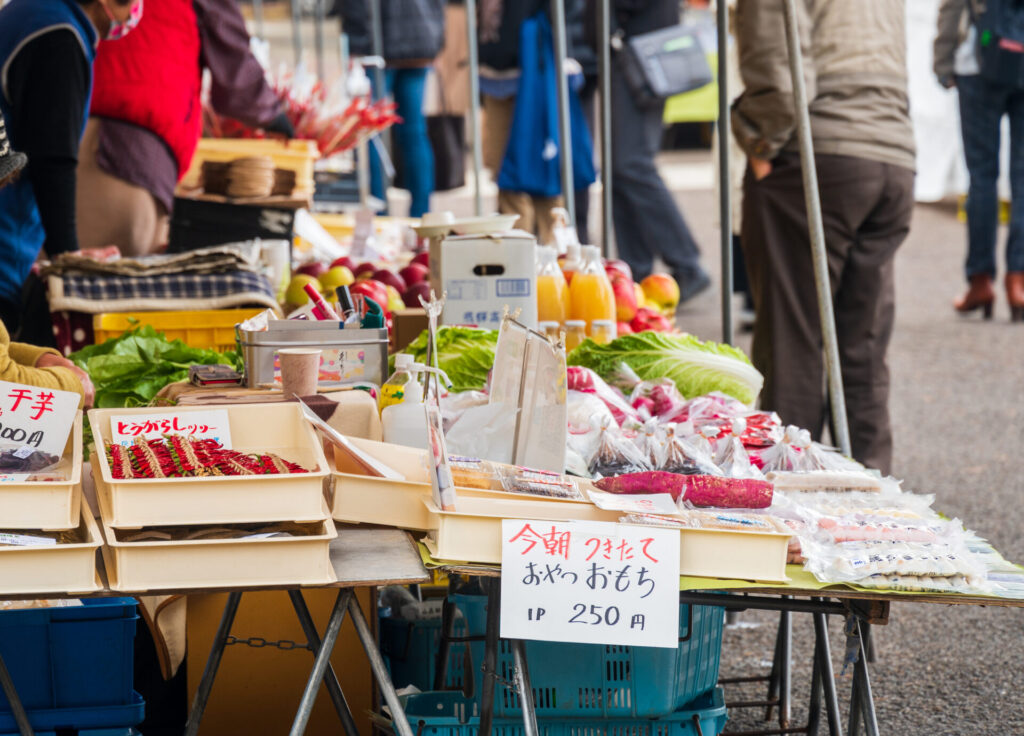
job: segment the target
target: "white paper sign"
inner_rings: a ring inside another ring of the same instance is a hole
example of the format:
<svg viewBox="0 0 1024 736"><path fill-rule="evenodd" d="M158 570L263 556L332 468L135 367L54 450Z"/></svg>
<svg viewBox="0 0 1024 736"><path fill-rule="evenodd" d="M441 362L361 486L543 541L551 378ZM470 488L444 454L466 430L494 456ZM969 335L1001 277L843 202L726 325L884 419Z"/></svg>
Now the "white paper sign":
<svg viewBox="0 0 1024 736"><path fill-rule="evenodd" d="M679 556L680 536L677 530L599 522L561 522L505 519L502 523L502 597L500 634L503 638L675 648L679 643Z"/></svg>
<svg viewBox="0 0 1024 736"><path fill-rule="evenodd" d="M670 494L665 493L657 494L616 494L593 490L588 490L588 495L592 503L603 510L620 511L631 513L647 513L673 515L677 513L678 509Z"/></svg>
<svg viewBox="0 0 1024 736"><path fill-rule="evenodd" d="M168 434L173 434L194 437L198 439L214 439L227 449L232 448L228 413L226 409L219 409L204 411L171 411L155 409L151 412L111 416L111 436L114 443L126 446L132 445L137 438L156 439Z"/></svg>
<svg viewBox="0 0 1024 736"><path fill-rule="evenodd" d="M29 448L60 457L63 453L80 404L80 397L77 393L23 385L0 381L0 448Z"/></svg>

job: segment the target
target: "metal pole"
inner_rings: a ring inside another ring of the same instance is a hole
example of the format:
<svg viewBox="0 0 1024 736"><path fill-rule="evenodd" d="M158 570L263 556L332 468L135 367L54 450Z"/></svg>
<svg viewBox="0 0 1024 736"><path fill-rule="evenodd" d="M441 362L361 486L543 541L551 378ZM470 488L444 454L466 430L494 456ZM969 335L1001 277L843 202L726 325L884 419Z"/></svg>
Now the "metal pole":
<svg viewBox="0 0 1024 736"><path fill-rule="evenodd" d="M324 47L325 0L315 0L314 17L314 40L317 72L318 78L324 84L326 77L325 70Z"/></svg>
<svg viewBox="0 0 1024 736"><path fill-rule="evenodd" d="M598 5L599 92L600 98L601 166L602 196L602 254L607 258L610 254L613 231L612 176L613 172L612 157L612 142L610 39L610 10L611 0L599 0Z"/></svg>
<svg viewBox="0 0 1024 736"><path fill-rule="evenodd" d="M487 597L486 630L481 703L480 729L478 736L491 736L492 725L493 721L500 625L500 579L489 578L484 581Z"/></svg>
<svg viewBox="0 0 1024 736"><path fill-rule="evenodd" d="M842 736L842 729L839 708L832 663L826 616L821 613L813 613L815 633L815 656L820 665L821 679L826 712L829 725L830 736Z"/></svg>
<svg viewBox="0 0 1024 736"><path fill-rule="evenodd" d="M2 656L0 656L0 685L6 697L21 736L33 736L34 732L23 704L11 677L10 673Z"/></svg>
<svg viewBox="0 0 1024 736"><path fill-rule="evenodd" d="M565 70L567 53L566 26L564 0L551 0L552 28L553 32L559 127L559 150L561 169L562 191L569 225L575 228L575 192L573 182L572 146L570 130L569 96L568 81Z"/></svg>
<svg viewBox="0 0 1024 736"><path fill-rule="evenodd" d="M732 223L731 180L729 162L729 154L731 137L728 86L728 17L726 0L716 0L718 50L717 69L718 99L718 154L720 201L720 215L721 279L722 339L726 344L734 343L734 332L732 308L734 273L732 245Z"/></svg>
<svg viewBox="0 0 1024 736"><path fill-rule="evenodd" d="M308 679L294 720L290 732L290 736L300 736L305 733L319 689L330 664L330 659L343 622L347 606L353 596L351 589L344 589L339 592L329 618L322 642L316 655L313 668Z"/></svg>
<svg viewBox="0 0 1024 736"><path fill-rule="evenodd" d="M391 712L393 725L399 736L414 736L389 674L387 666L382 657L360 607L358 601L354 595L350 595L348 606L350 615L356 629L357 634L370 662L377 683Z"/></svg>
<svg viewBox="0 0 1024 736"><path fill-rule="evenodd" d="M358 736L358 729L339 683L335 672L329 660L324 678L329 693L345 733L349 736ZM322 643L303 596L301 590L290 590L289 595L298 619L315 657L319 654L322 647Z"/></svg>
<svg viewBox="0 0 1024 736"><path fill-rule="evenodd" d="M368 0L371 29L371 44L372 54L382 59L384 58L382 18L380 0ZM386 97L385 73L382 66L376 66L373 71L374 79L374 90L373 99L377 100Z"/></svg>
<svg viewBox="0 0 1024 736"><path fill-rule="evenodd" d="M263 4L262 0L253 0L253 12L257 36L262 39L264 38L264 23Z"/></svg>
<svg viewBox="0 0 1024 736"><path fill-rule="evenodd" d="M301 0L290 0L290 4L292 25L292 40L296 67L302 62L301 14Z"/></svg>
<svg viewBox="0 0 1024 736"><path fill-rule="evenodd" d="M472 155L474 178L474 211L477 216L483 216L482 186L481 179L483 166L480 115L479 66L477 30L476 0L466 0L465 5L470 91L470 123L472 143Z"/></svg>
<svg viewBox="0 0 1024 736"><path fill-rule="evenodd" d="M520 701L524 725L523 736L538 736L539 732L532 689L530 681L524 641L516 639L511 642L515 672L515 681Z"/></svg>
<svg viewBox="0 0 1024 736"><path fill-rule="evenodd" d="M864 644L865 634L870 625L858 619L857 624L859 634L860 648L858 661L855 665L854 676L855 680L859 685L859 696L860 706L863 710L864 724L867 736L879 736L879 729L877 721L867 664L867 658ZM856 736L855 732L851 729L850 736Z"/></svg>
<svg viewBox="0 0 1024 736"><path fill-rule="evenodd" d="M782 632L782 642L779 675L779 722L780 728L785 729L789 727L791 716L791 676L792 654L792 612L785 611L780 614L780 628Z"/></svg>
<svg viewBox="0 0 1024 736"><path fill-rule="evenodd" d="M185 730L185 736L196 736L206 707L229 634L242 596L241 592L229 593L218 628L211 646L211 650L201 679L195 695Z"/></svg>
<svg viewBox="0 0 1024 736"><path fill-rule="evenodd" d="M360 205L363 210L369 207L370 187L369 160L369 146L367 140L363 139L357 144L356 154L357 178Z"/></svg>
<svg viewBox="0 0 1024 736"><path fill-rule="evenodd" d="M811 131L807 95L802 69L802 58L795 0L784 0L786 36L803 175L803 181L817 292L831 404L832 426L836 435L833 439L845 455L850 456L852 451L847 418L827 256Z"/></svg>

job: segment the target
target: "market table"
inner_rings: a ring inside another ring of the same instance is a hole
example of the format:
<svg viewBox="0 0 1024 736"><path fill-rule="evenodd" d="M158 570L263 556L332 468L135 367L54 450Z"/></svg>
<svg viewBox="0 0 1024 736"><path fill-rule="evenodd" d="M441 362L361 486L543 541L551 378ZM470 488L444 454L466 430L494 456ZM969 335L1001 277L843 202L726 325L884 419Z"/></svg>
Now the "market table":
<svg viewBox="0 0 1024 736"><path fill-rule="evenodd" d="M772 674L778 694L777 703L780 709L780 728L755 732L759 734L817 733L821 710L818 693L823 692L826 716L831 736L843 736L827 629L827 615L840 615L847 621L847 635L857 650L850 695L850 717L847 733L857 734L862 724L869 736L879 735L868 668L871 624L887 624L890 603L901 602L1024 608L1024 600L992 596L863 590L843 584L822 584L799 565L787 565L788 583L759 583L750 581L692 577L680 577L680 604L717 606L736 611L750 609L780 611L782 618ZM433 560L424 546L419 545L425 566L448 573L482 578L488 597L487 629L485 638L484 675L479 736L490 736L493 719L493 697L496 680L495 668L500 619L500 566ZM789 699L790 617L792 613L809 613L814 617L815 639L810 705L807 726L796 728L788 726ZM538 734L532 700L523 699L523 712L527 736ZM516 665L524 670L516 675L529 682L524 649L516 657ZM439 666L447 660L447 644L467 639L444 636ZM772 701L731 704L735 707L767 705Z"/></svg>
<svg viewBox="0 0 1024 736"><path fill-rule="evenodd" d="M191 589L180 588L138 591L113 590L108 587L104 570L100 566L101 589L83 594L46 594L48 598L81 598L228 593L228 599L190 713L185 733L191 736L197 734L242 595L247 592L275 590L287 590L314 657L314 663L291 729L292 734L304 734L319 687L325 682L345 732L354 735L358 730L329 660L346 614L350 615L361 643L367 653L374 676L394 717L397 729L402 736L412 736L385 664L353 590L360 587L423 583L429 581L430 577L410 536L405 532L393 529L344 529L330 545L330 559L337 580L333 583L311 586L249 586ZM338 589L338 595L322 638L315 627L302 594L303 589ZM22 736L32 736L33 730L4 662L0 657L0 684L10 704ZM25 595L8 594L0 596L2 600L25 599Z"/></svg>

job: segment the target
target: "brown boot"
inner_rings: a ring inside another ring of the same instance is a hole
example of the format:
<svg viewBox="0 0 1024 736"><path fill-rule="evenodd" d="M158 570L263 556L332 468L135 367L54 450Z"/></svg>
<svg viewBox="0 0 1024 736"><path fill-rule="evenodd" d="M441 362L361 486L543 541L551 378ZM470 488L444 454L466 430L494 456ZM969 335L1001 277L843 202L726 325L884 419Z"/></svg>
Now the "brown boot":
<svg viewBox="0 0 1024 736"><path fill-rule="evenodd" d="M987 274L977 274L969 277L969 289L964 295L954 301L954 307L957 311L965 314L981 308L985 319L991 319L995 297L992 277Z"/></svg>
<svg viewBox="0 0 1024 736"><path fill-rule="evenodd" d="M1011 312L1011 321L1016 322L1024 322L1024 272L1011 272L1006 274L1005 283L1008 301Z"/></svg>

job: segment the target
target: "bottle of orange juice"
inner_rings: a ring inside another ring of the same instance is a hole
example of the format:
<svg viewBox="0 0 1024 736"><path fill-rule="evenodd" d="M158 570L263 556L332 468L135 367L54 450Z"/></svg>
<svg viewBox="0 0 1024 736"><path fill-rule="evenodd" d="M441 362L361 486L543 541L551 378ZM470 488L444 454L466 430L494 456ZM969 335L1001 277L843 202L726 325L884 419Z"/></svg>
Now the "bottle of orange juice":
<svg viewBox="0 0 1024 736"><path fill-rule="evenodd" d="M614 323L616 316L616 304L611 284L601 263L600 250L595 246L584 246L582 250L582 264L579 270L573 277L570 286L570 296L571 302L570 315L572 319L585 321L587 336L591 335L592 322L596 320L609 320Z"/></svg>
<svg viewBox="0 0 1024 736"><path fill-rule="evenodd" d="M548 321L563 324L569 315L569 289L557 263L557 255L554 247L544 246L537 246L537 279L538 321L543 322Z"/></svg>
<svg viewBox="0 0 1024 736"><path fill-rule="evenodd" d="M567 250L565 255L560 262L560 267L567 284L571 285L572 278L582 265L580 257L581 251L581 246L577 243L571 243L567 245Z"/></svg>

